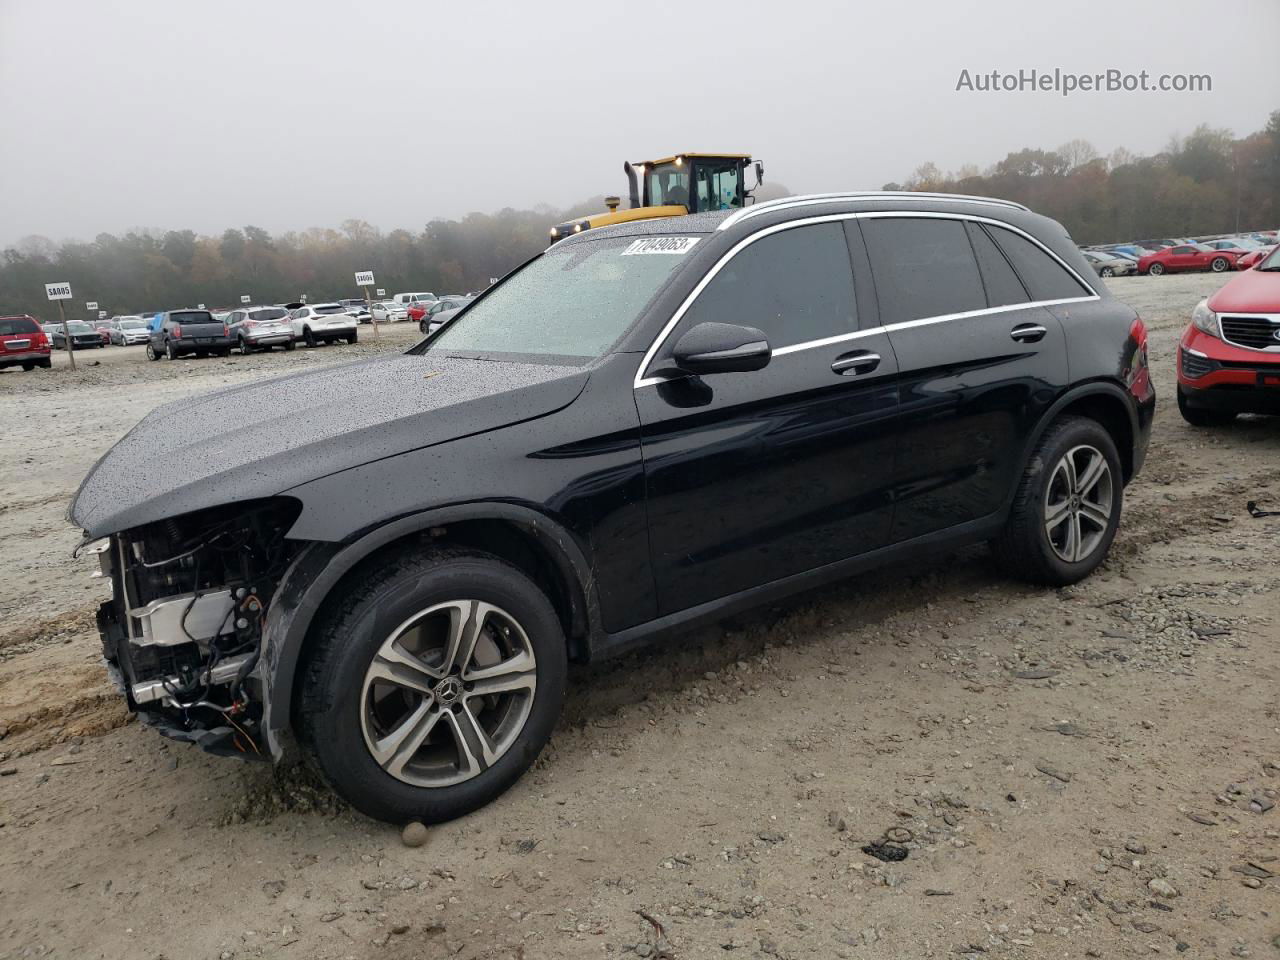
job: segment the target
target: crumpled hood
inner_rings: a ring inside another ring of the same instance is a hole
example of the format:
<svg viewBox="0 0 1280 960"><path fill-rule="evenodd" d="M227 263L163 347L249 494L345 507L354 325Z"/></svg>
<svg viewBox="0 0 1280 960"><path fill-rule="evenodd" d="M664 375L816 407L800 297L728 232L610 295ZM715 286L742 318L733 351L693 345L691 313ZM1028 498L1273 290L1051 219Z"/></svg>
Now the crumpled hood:
<svg viewBox="0 0 1280 960"><path fill-rule="evenodd" d="M86 477L71 504L69 518L94 538L212 506L279 495L298 485L375 460L543 416L569 405L580 393L590 374L574 367L440 357L429 354L377 358L215 391L158 407L102 457Z"/></svg>

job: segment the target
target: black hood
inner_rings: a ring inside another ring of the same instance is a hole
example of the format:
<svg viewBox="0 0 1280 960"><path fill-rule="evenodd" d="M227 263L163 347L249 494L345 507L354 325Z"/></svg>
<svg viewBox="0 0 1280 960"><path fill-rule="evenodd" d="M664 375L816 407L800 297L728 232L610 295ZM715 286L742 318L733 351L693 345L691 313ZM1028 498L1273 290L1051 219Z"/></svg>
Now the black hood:
<svg viewBox="0 0 1280 960"><path fill-rule="evenodd" d="M156 408L109 451L88 474L72 502L69 516L91 539L213 506L284 494L296 486L372 461L543 416L566 406L579 395L589 375L577 367L440 357L429 353L378 358L211 392Z"/></svg>

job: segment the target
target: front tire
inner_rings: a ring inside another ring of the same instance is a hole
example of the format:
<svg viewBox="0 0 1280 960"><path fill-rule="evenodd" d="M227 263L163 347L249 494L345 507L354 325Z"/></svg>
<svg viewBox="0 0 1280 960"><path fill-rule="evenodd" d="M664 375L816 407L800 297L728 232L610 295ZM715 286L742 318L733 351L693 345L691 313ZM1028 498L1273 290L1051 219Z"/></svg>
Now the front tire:
<svg viewBox="0 0 1280 960"><path fill-rule="evenodd" d="M1091 419L1067 416L1050 425L1032 455L1019 482L1005 529L992 546L998 563L1009 575L1038 584L1064 586L1085 579L1105 558L1119 526L1123 497L1123 478L1120 460L1113 439L1102 425Z"/></svg>
<svg viewBox="0 0 1280 960"><path fill-rule="evenodd" d="M1100 276L1104 278L1110 278L1114 276L1114 268L1107 266L1103 266L1100 272Z"/></svg>
<svg viewBox="0 0 1280 960"><path fill-rule="evenodd" d="M1177 389L1177 404L1180 415L1189 424L1196 427L1219 427L1228 425L1234 421L1237 415L1231 412L1200 408L1191 405L1180 385Z"/></svg>
<svg viewBox="0 0 1280 960"><path fill-rule="evenodd" d="M158 361L161 355L157 352L153 343L148 341L146 345L146 356L149 361Z"/></svg>
<svg viewBox="0 0 1280 960"><path fill-rule="evenodd" d="M365 814L389 822L442 822L472 812L500 795L528 769L550 737L562 706L567 672L566 642L557 616L545 594L521 571L494 556L470 550L448 549L419 554L404 553L369 571L327 608L304 665L296 718L299 737L312 763L333 789Z"/></svg>
<svg viewBox="0 0 1280 960"><path fill-rule="evenodd" d="M1165 273L1165 267L1159 263L1152 263L1149 268L1149 274L1153 276L1159 276Z"/></svg>

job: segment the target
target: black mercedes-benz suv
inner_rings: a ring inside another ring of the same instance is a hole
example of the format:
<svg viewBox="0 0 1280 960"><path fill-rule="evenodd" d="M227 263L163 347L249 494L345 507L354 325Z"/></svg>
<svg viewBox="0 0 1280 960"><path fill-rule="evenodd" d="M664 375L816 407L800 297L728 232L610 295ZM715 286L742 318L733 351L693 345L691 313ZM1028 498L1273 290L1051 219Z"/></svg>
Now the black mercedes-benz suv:
<svg viewBox="0 0 1280 960"><path fill-rule="evenodd" d="M1154 408L1142 320L1105 291L1060 225L1011 202L954 196L870 193L786 198L738 210L619 225L563 240L521 266L409 352L217 391L157 409L104 456L85 480L71 509L114 587L98 616L108 665L135 711L166 734L221 753L279 759L298 749L342 796L374 818L439 821L474 810L514 783L550 737L566 688L566 663L622 652L658 635L916 553L986 540L1009 573L1041 584L1066 585L1087 576L1105 557L1120 520L1123 488L1143 464Z"/></svg>

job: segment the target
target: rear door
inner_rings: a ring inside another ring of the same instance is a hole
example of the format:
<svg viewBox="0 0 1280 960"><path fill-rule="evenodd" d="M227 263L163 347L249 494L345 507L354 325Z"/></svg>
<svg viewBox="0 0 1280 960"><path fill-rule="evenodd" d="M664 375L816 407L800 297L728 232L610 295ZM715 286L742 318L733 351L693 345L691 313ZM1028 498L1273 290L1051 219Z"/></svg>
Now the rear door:
<svg viewBox="0 0 1280 960"><path fill-rule="evenodd" d="M1056 317L1036 302L985 225L956 217L884 214L860 219L874 276L880 311L900 367L900 438L895 512L891 541L898 542L983 520L999 511L1022 469L1020 458L1024 442L1046 408L1068 383L1065 335Z"/></svg>
<svg viewBox="0 0 1280 960"><path fill-rule="evenodd" d="M756 372L674 377L656 382L642 375L635 392L642 430L651 551L661 614L671 613L877 548L886 542L892 515L890 492L895 441L890 420L897 403L894 356L885 334L860 329L859 314L871 310L870 289L855 290L849 248L841 222L768 229L714 269L714 275L683 313L654 360L662 364L682 334L701 322L733 323L763 329L774 352L769 365Z"/></svg>

